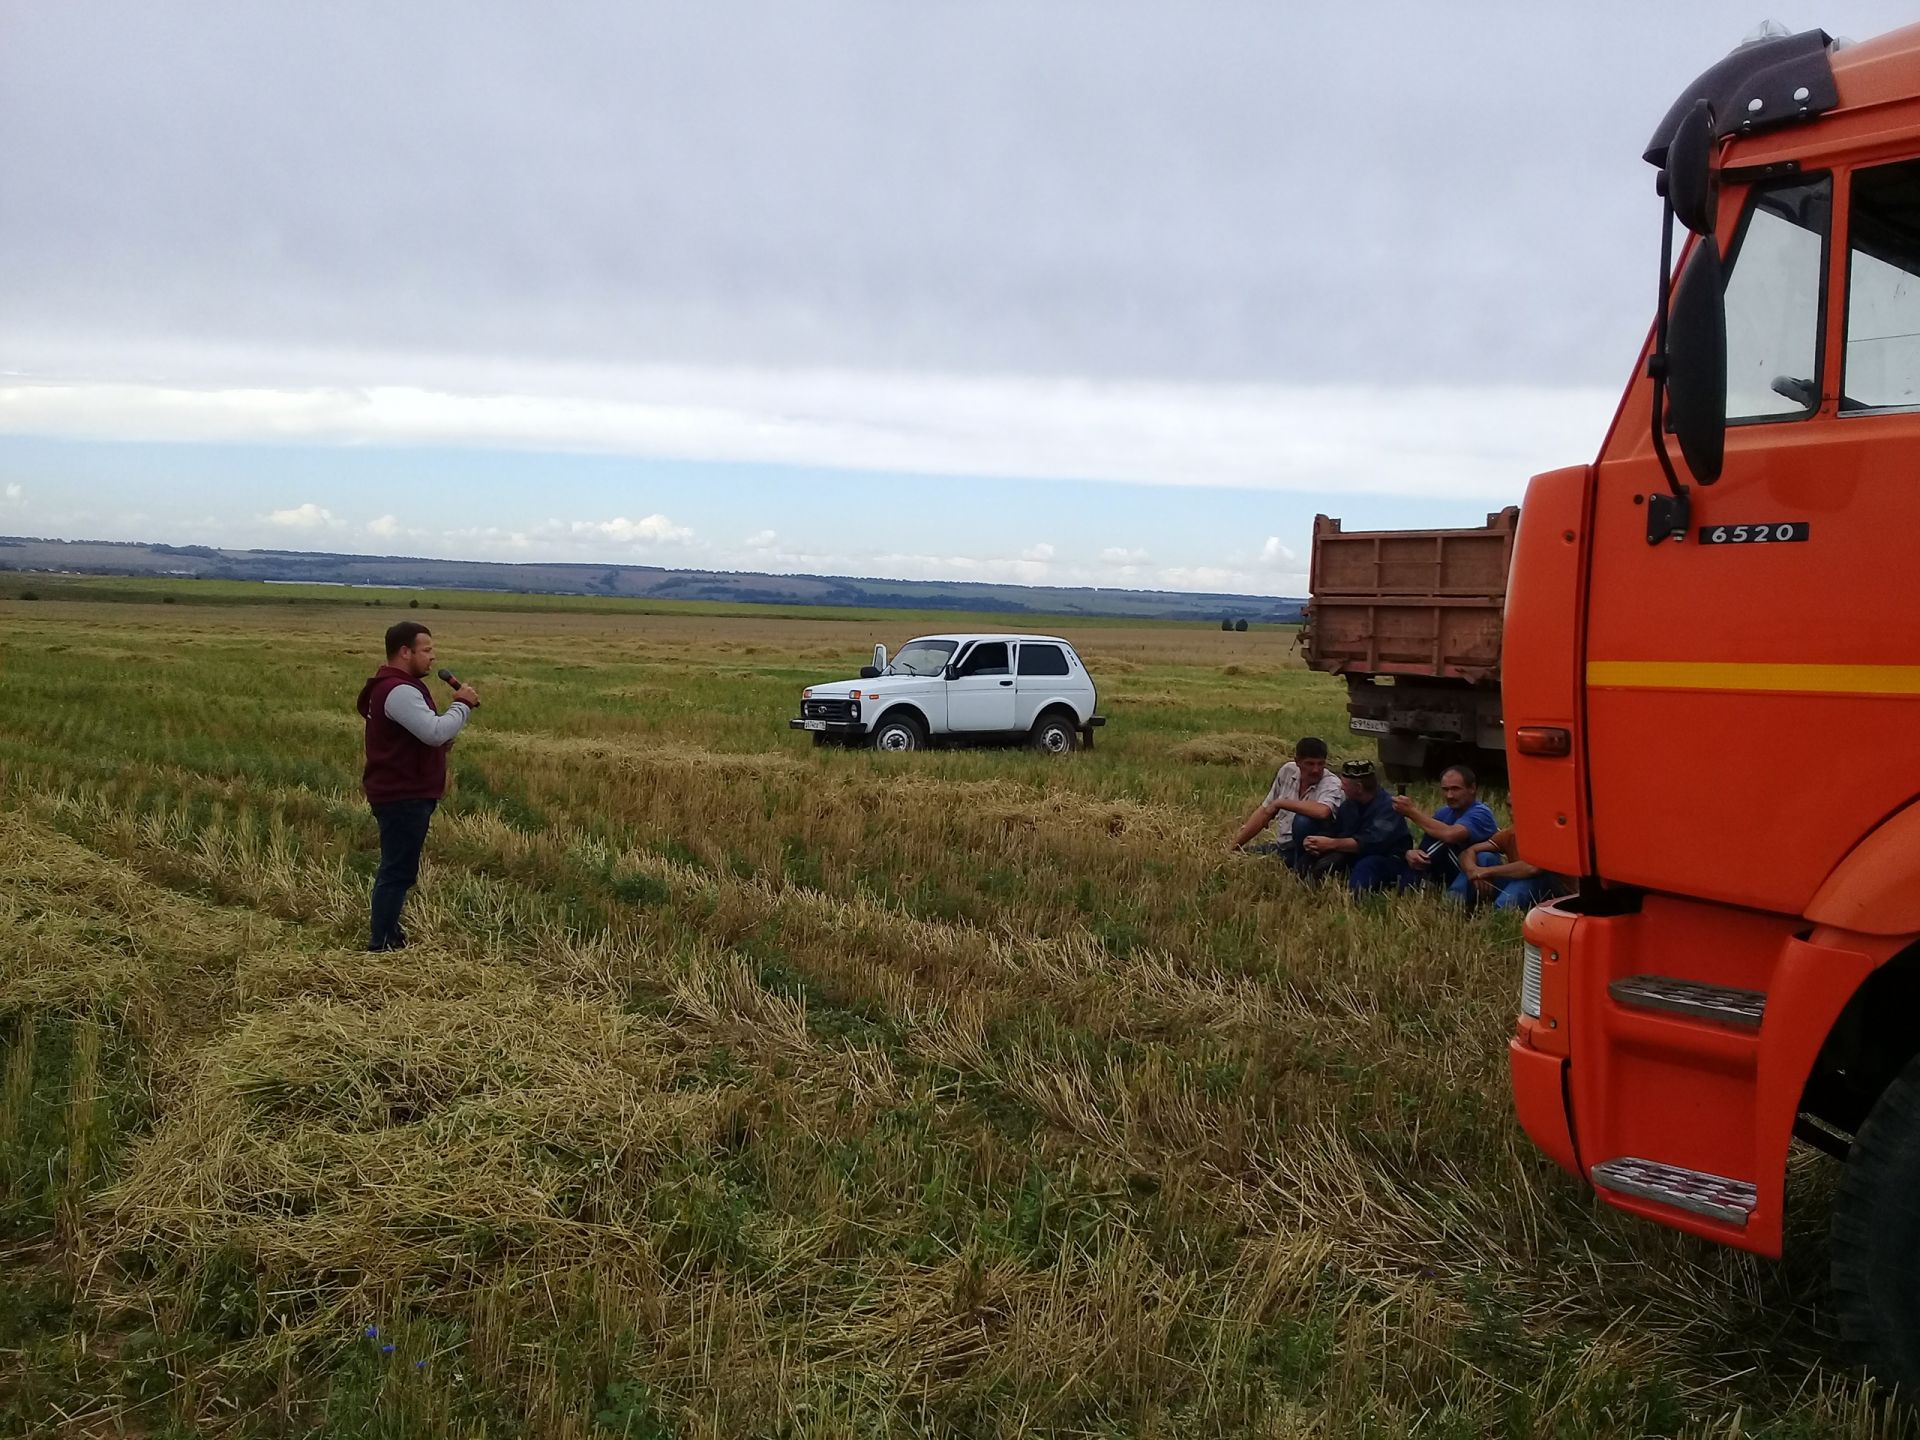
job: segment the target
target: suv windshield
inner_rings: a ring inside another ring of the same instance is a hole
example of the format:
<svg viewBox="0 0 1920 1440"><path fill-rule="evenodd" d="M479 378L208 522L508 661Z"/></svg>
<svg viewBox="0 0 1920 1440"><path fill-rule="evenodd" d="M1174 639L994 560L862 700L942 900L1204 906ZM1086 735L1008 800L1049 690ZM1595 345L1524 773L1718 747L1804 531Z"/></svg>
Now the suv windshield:
<svg viewBox="0 0 1920 1440"><path fill-rule="evenodd" d="M893 675L933 676L942 673L958 642L947 640L913 640L904 646L887 667L886 674Z"/></svg>

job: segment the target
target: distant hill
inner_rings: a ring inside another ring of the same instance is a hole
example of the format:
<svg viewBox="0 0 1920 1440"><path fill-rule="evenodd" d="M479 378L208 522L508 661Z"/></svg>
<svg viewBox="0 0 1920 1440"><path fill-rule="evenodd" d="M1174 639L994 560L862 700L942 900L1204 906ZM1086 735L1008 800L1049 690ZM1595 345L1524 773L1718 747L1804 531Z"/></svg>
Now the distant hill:
<svg viewBox="0 0 1920 1440"><path fill-rule="evenodd" d="M1301 599L1140 590L711 571L634 565L492 562L271 550L237 550L131 542L75 541L0 536L0 571L315 583L645 599L938 610L1179 620L1233 618L1269 622L1297 622L1305 602Z"/></svg>

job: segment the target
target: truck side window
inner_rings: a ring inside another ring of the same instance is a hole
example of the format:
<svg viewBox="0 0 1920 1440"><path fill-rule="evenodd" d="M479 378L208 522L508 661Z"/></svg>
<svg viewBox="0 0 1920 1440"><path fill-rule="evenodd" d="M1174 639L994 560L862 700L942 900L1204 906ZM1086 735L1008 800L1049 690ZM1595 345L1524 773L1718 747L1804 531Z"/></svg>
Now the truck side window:
<svg viewBox="0 0 1920 1440"><path fill-rule="evenodd" d="M1849 412L1872 409L1920 407L1920 159L1855 171L1852 179L1849 220L1848 305L1841 411Z"/></svg>
<svg viewBox="0 0 1920 1440"><path fill-rule="evenodd" d="M1023 676L1062 676L1070 673L1065 655L1058 646L1050 644L1022 642L1018 650L1018 673Z"/></svg>
<svg viewBox="0 0 1920 1440"><path fill-rule="evenodd" d="M1728 262L1731 268L1725 291L1727 326L1727 417L1729 421L1795 418L1813 414L1819 403L1819 362L1825 246L1831 211L1831 178L1825 174L1754 187Z"/></svg>
<svg viewBox="0 0 1920 1440"><path fill-rule="evenodd" d="M987 642L976 645L962 663L959 673L959 677L982 675L1005 675L1009 673L1007 645L1003 642Z"/></svg>

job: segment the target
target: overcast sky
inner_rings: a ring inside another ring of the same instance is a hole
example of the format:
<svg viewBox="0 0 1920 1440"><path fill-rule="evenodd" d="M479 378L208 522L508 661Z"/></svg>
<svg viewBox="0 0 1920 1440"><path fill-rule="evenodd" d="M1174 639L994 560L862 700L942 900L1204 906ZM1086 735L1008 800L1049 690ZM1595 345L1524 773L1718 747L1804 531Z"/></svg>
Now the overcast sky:
<svg viewBox="0 0 1920 1440"><path fill-rule="evenodd" d="M1276 4L765 0L757 4L61 4L0 0L0 532L494 558L539 558L1298 593L1315 511L1366 524L1467 523L1519 497L1528 473L1592 456L1647 326L1656 275L1658 206L1639 150L1677 90L1767 16L1744 4L1372 5L1314 14ZM1910 18L1899 6L1851 0L1783 21L1865 39Z"/></svg>

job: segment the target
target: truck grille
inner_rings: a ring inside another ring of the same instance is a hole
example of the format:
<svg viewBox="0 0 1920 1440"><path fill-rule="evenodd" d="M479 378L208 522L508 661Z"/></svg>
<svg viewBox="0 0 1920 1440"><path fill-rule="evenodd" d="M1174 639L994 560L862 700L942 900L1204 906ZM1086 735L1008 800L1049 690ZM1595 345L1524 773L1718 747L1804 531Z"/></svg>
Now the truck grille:
<svg viewBox="0 0 1920 1440"><path fill-rule="evenodd" d="M1537 1019L1541 1017L1542 955L1538 946L1529 942L1523 944L1523 968L1521 981L1520 1008L1521 1015L1528 1018Z"/></svg>
<svg viewBox="0 0 1920 1440"><path fill-rule="evenodd" d="M844 699L805 699L802 705L802 718L836 721L848 721L858 718L858 707L855 702Z"/></svg>

